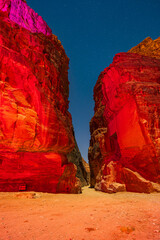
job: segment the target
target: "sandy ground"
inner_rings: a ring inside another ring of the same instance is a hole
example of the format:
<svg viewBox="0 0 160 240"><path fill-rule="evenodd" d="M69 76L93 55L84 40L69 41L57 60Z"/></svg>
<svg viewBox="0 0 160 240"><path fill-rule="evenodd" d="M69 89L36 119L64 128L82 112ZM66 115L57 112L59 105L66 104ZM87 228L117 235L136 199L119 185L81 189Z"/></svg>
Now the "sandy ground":
<svg viewBox="0 0 160 240"><path fill-rule="evenodd" d="M36 199L30 199L26 198L28 193L23 193L19 198L16 193L0 193L0 240L73 240L125 240L160 240L160 194L157 193L149 194L125 193L107 194L101 192L97 192L93 189L86 187L83 190L83 194L76 195L36 193Z"/></svg>

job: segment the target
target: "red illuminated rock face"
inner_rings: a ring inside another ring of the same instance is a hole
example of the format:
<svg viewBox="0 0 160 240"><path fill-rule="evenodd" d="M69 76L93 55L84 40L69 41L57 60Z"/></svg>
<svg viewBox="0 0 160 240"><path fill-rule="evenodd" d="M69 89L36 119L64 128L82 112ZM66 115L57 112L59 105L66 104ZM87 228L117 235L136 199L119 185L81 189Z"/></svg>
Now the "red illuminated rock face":
<svg viewBox="0 0 160 240"><path fill-rule="evenodd" d="M52 33L51 29L47 26L46 22L42 19L42 17L38 15L35 11L28 6L25 0L1 0L0 3L0 10L8 14L9 19L16 23L20 26L27 29L32 32L37 33L42 33L46 35L51 35Z"/></svg>
<svg viewBox="0 0 160 240"><path fill-rule="evenodd" d="M103 71L99 77L94 89L95 110L95 114L90 123L90 127L91 137L89 151L89 159L91 171L91 186L99 190L106 192L128 191L141 192L147 192L158 191L160 180L160 59L133 53L120 53L115 56L112 64Z"/></svg>
<svg viewBox="0 0 160 240"><path fill-rule="evenodd" d="M44 21L28 7L24 1L16 0L11 1L0 1L0 6L3 12L0 12L0 191L7 191L30 190L48 192L59 192L76 193L80 192L80 185L79 181L76 177L76 168L73 163L68 163L67 156L75 146L71 116L68 110L68 95L69 91L68 86L68 64L69 60L59 40L53 35ZM27 29L23 28L21 22L23 18L33 27ZM36 18L32 22L34 15ZM15 8L15 16L13 11ZM28 8L28 12L24 11Z"/></svg>

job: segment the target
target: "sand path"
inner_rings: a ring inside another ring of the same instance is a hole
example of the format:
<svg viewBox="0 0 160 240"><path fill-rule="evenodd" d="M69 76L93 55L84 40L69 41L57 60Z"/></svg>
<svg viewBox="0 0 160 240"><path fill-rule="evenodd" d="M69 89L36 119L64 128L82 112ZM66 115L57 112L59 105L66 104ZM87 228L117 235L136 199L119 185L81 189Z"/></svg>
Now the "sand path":
<svg viewBox="0 0 160 240"><path fill-rule="evenodd" d="M97 192L93 189L86 187L83 190L83 194L76 195L37 193L35 199L28 199L22 194L19 199L15 193L0 193L0 240L125 240L160 240L160 194L157 193L149 194L125 193L107 194L101 192Z"/></svg>

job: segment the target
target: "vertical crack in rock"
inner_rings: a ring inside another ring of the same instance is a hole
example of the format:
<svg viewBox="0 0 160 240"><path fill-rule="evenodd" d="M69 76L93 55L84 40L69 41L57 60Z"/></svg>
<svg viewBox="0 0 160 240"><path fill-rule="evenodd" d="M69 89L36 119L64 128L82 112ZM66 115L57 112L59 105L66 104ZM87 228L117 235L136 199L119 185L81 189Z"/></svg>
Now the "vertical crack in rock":
<svg viewBox="0 0 160 240"><path fill-rule="evenodd" d="M74 163L76 165L77 169L76 177L78 177L79 178L81 182L81 186L84 186L89 185L90 177L90 172L88 163L86 163L84 159L82 157L77 144L75 137L74 136L75 142L75 146L73 150L67 155L68 161ZM73 133L74 135L74 132Z"/></svg>

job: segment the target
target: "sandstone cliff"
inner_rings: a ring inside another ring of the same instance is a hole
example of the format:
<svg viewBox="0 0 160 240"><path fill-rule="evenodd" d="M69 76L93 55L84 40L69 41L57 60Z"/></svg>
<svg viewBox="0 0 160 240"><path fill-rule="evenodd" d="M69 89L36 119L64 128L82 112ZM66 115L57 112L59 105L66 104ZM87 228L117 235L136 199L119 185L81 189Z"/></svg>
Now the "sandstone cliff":
<svg viewBox="0 0 160 240"><path fill-rule="evenodd" d="M160 191L160 101L160 61L159 57L160 43L159 39L154 41L149 38L127 53L120 53L115 56L112 64L101 73L94 89L95 113L90 123L90 127L91 137L89 151L89 159L91 171L91 186L99 190L110 193L120 191L148 192L156 191Z"/></svg>
<svg viewBox="0 0 160 240"><path fill-rule="evenodd" d="M51 192L61 192L76 193L80 192L80 181L76 177L77 167L72 163L68 163L67 156L73 149L75 145L71 116L68 110L68 96L69 92L68 71L68 66L69 60L60 42L47 25L43 19L28 6L25 1L19 0L1 0L0 3L0 100L0 191L8 191L29 190Z"/></svg>

